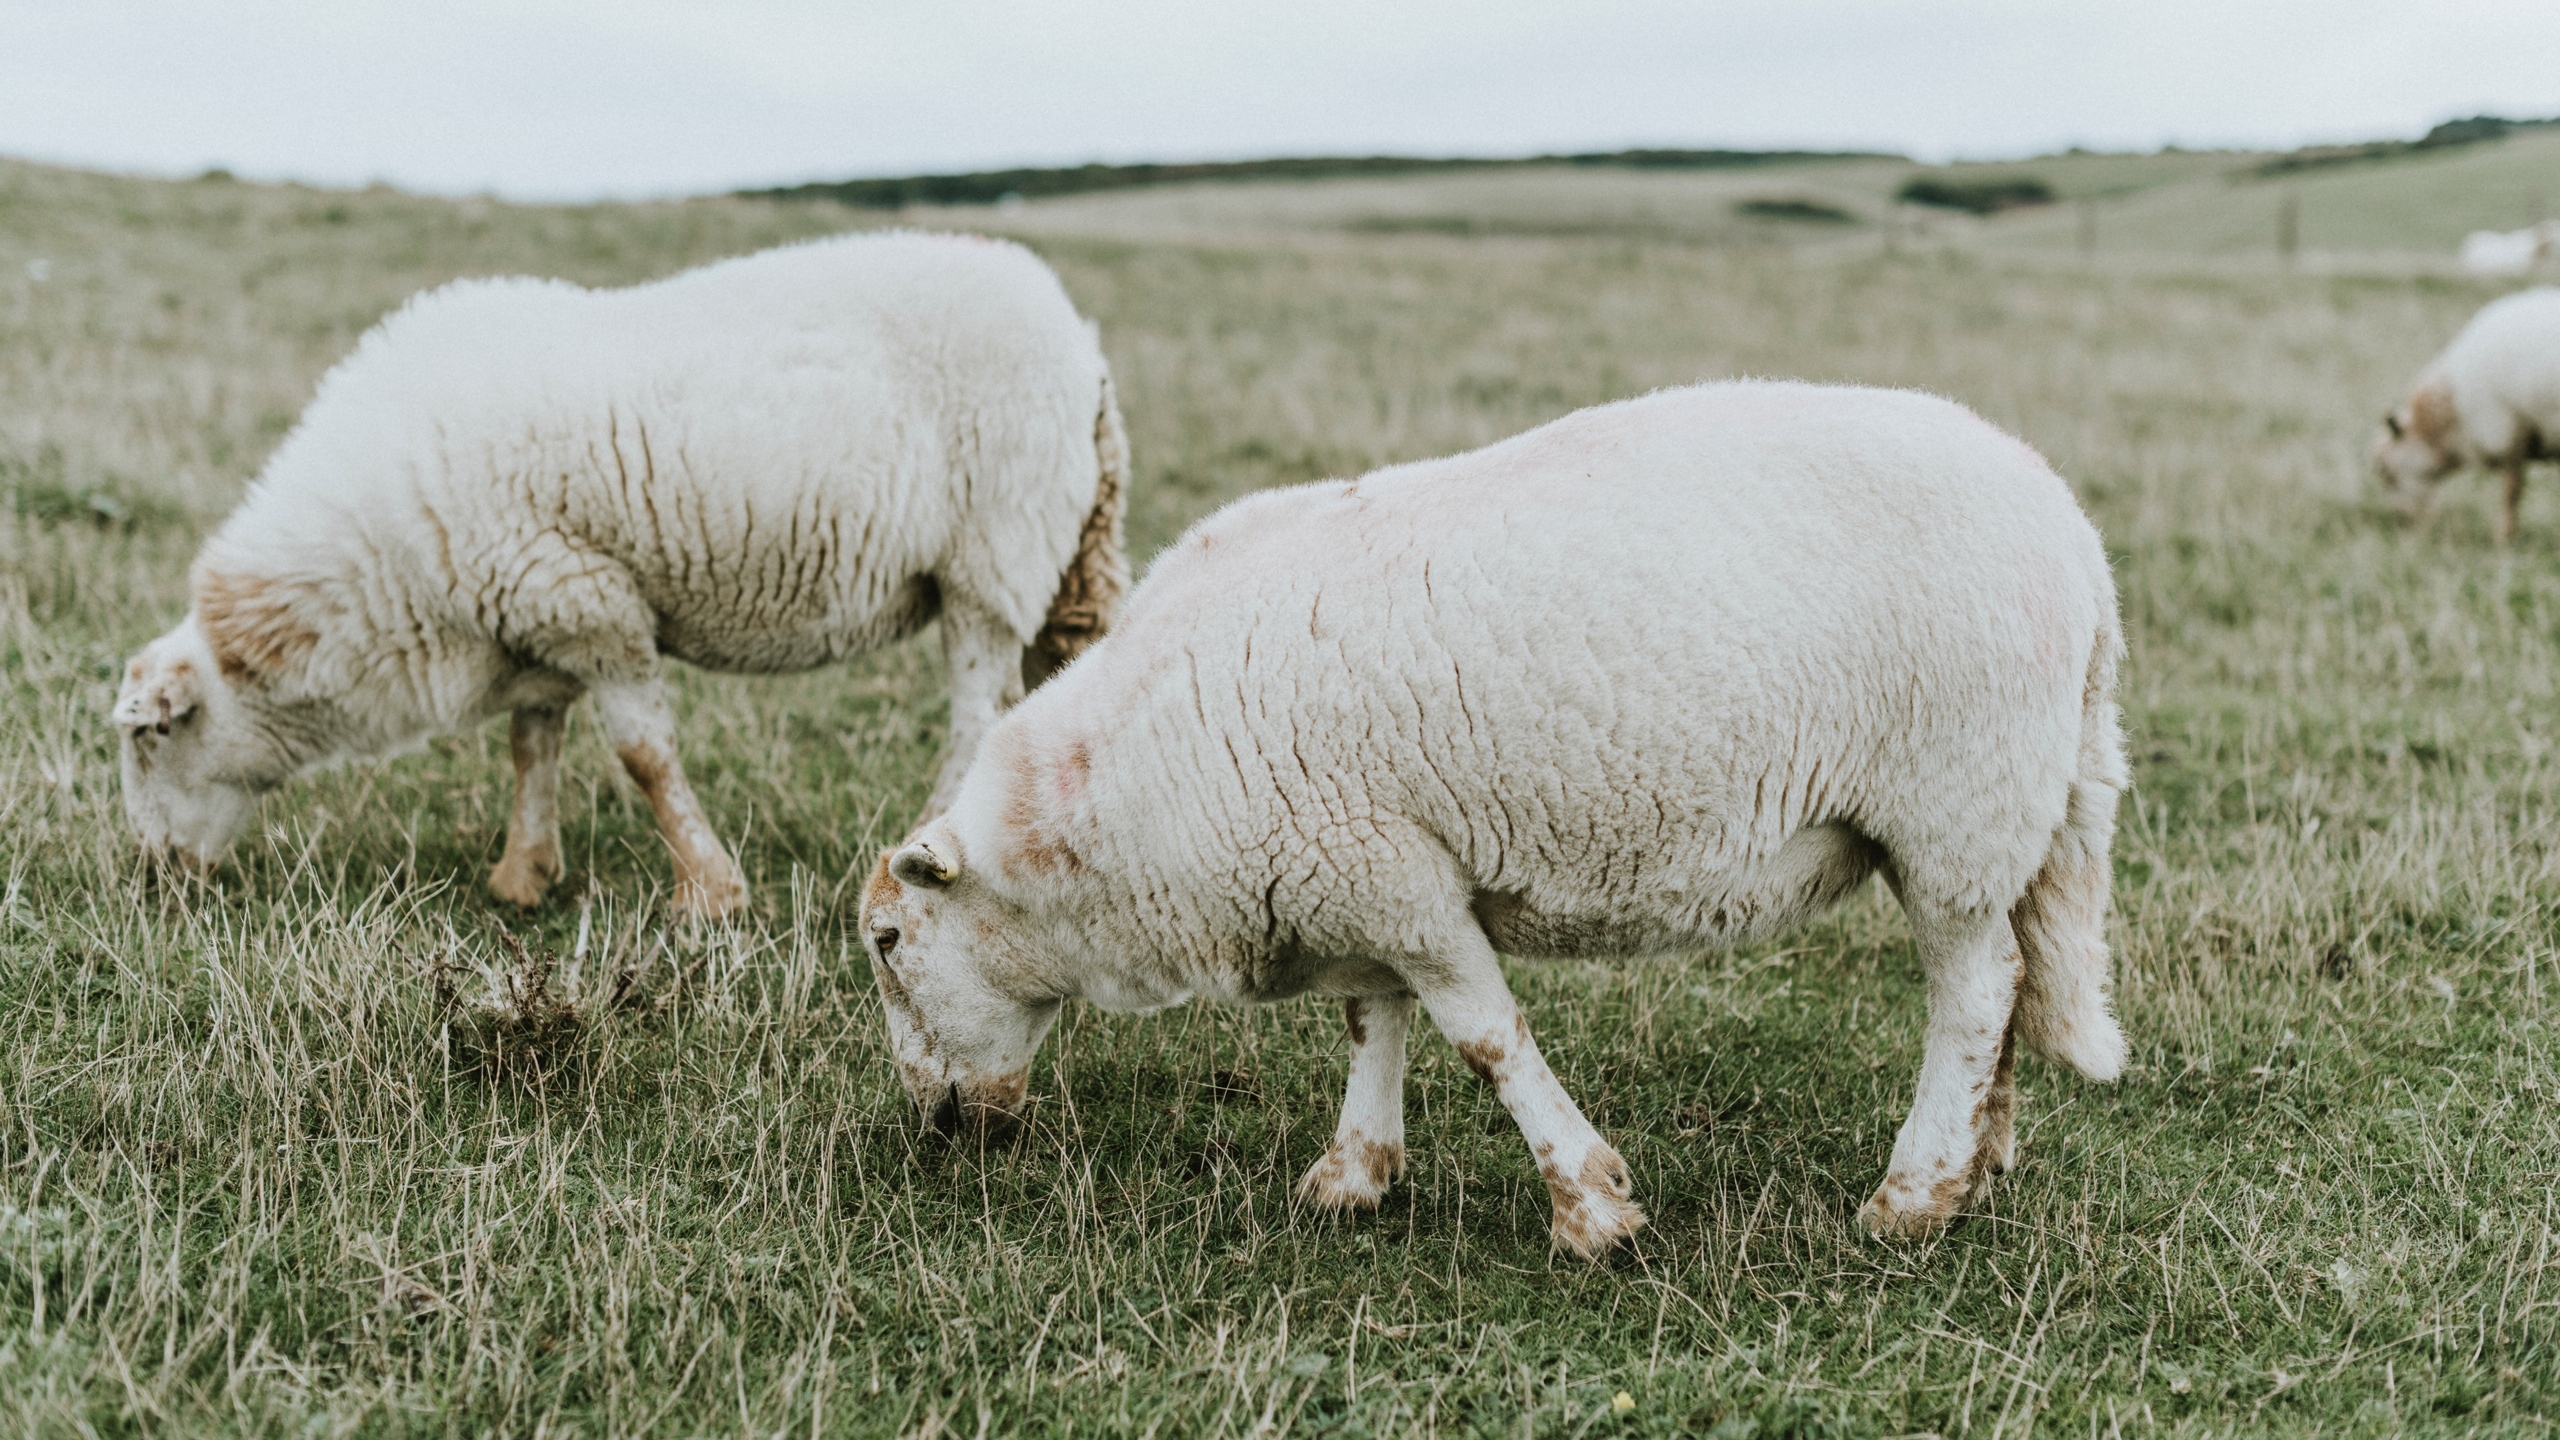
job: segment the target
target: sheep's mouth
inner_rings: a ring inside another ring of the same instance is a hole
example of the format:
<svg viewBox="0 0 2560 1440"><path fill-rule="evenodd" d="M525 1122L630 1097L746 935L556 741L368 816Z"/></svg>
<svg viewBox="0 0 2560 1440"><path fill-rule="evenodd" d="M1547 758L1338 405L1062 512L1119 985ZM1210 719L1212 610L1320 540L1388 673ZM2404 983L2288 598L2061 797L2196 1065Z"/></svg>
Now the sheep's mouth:
<svg viewBox="0 0 2560 1440"><path fill-rule="evenodd" d="M217 863L177 837L176 832L147 830L137 826L133 833L138 850L146 862L180 868L199 874L209 872Z"/></svg>
<svg viewBox="0 0 2560 1440"><path fill-rule="evenodd" d="M208 857L185 845L171 840L145 840L140 841L139 850L144 872L147 876L191 884L211 883L221 868L220 856Z"/></svg>
<svg viewBox="0 0 2560 1440"><path fill-rule="evenodd" d="M930 1129L948 1141L970 1136L988 1139L1001 1139L1019 1127L1018 1098L1011 1105L970 1097L958 1082L949 1082L929 1101L919 1103Z"/></svg>

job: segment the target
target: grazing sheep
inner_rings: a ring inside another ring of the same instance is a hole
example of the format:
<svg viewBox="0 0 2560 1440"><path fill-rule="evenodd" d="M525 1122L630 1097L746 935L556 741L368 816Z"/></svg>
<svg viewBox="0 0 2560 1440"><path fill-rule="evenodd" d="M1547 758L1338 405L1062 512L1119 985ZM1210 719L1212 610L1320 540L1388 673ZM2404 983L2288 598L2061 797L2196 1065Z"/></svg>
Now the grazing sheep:
<svg viewBox="0 0 2560 1440"><path fill-rule="evenodd" d="M1051 271L1026 249L973 237L899 233L830 239L728 261L645 286L608 292L524 279L456 283L416 298L373 330L326 378L298 426L193 564L191 614L130 662L116 703L127 813L145 848L207 866L217 861L265 791L318 764L387 752L508 711L518 790L494 892L533 905L561 872L555 797L566 707L592 693L607 734L673 850L679 911L717 918L744 902L745 882L685 780L661 675L669 655L711 669L763 673L819 667L910 634L938 615L951 672L951 731L938 808L1000 710L1091 642L1107 624L1126 580L1119 544L1126 451L1104 356Z"/></svg>
<svg viewBox="0 0 2560 1440"><path fill-rule="evenodd" d="M1515 1116L1551 1191L1556 1242L1595 1255L1642 1224L1624 1165L1551 1073L1497 966L1496 953L1597 958L1762 938L1801 921L1883 873L1911 919L1930 992L1917 1099L1863 1220L1878 1232L1920 1231L1952 1218L2014 1155L2011 1063L2016 1042L2104 1081L2125 1059L2107 996L2108 849L2124 768L2113 692L2121 645L2112 583L2098 536L2040 456L1957 405L1914 393L1739 382L1671 391L1578 413L1482 451L1244 499L1202 522L1152 569L1115 632L993 728L950 808L881 861L865 894L863 920L904 1085L941 1129L1021 1105L1034 1052L1064 999L1141 1011L1199 996L1253 1003L1313 992L1344 997L1353 1053L1341 1125L1300 1192L1323 1207L1373 1207L1402 1167L1404 1039L1417 1002Z"/></svg>
<svg viewBox="0 0 2560 1440"><path fill-rule="evenodd" d="M2527 464L2560 455L2560 288L2539 287L2510 294L2483 307L2419 376L2407 402L2387 415L2373 457L2382 482L2415 520L2424 516L2434 486L2468 463L2502 469L2505 479L2499 534L2502 545L2514 539Z"/></svg>
<svg viewBox="0 0 2560 1440"><path fill-rule="evenodd" d="M2528 275L2560 248L2560 222L2544 221L2528 228L2510 232L2477 230L2466 235L2459 249L2459 262L2466 273L2487 277L2511 277Z"/></svg>

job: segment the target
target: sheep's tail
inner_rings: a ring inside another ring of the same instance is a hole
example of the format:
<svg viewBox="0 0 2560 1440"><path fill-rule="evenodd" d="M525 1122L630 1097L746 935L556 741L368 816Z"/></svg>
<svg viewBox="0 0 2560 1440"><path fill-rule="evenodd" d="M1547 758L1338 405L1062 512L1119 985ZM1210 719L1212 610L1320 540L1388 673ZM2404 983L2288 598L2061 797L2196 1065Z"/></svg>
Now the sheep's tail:
<svg viewBox="0 0 2560 1440"><path fill-rule="evenodd" d="M1100 638L1112 623L1129 580L1122 530L1128 474L1128 445L1112 382L1106 371L1101 383L1093 434L1098 470L1093 506L1085 519L1074 554L1061 578L1043 626L1024 653L1022 664L1025 690L1037 687Z"/></svg>
<svg viewBox="0 0 2560 1440"><path fill-rule="evenodd" d="M2084 689L2077 771L2071 785L2066 816L2039 871L2010 915L2023 958L2013 1020L2015 1037L2036 1053L2101 1082L2119 1077L2128 1051L2110 1004L2110 956L2104 934L2111 893L2110 848L2118 796L2129 782L2114 691L2124 643L2110 602L2089 662Z"/></svg>

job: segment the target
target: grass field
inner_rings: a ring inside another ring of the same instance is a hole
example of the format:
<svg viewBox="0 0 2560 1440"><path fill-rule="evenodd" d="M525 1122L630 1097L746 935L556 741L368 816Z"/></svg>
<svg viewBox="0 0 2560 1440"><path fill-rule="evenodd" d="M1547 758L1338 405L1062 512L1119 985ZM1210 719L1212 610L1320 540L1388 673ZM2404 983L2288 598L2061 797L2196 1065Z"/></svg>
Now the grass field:
<svg viewBox="0 0 2560 1440"><path fill-rule="evenodd" d="M858 877L922 802L942 723L929 641L805 678L682 678L687 763L758 889L748 923L689 936L661 922L664 858L593 730L573 720L563 897L522 919L483 899L511 783L495 729L289 789L209 889L148 882L123 835L107 709L118 659L182 612L184 564L338 353L409 290L457 274L528 270L610 284L860 221L851 212L737 202L551 209L0 167L0 1432L12 1434L1673 1435L2549 1434L2560 1408L2560 1081L2551 1026L2560 898L2560 499L2537 487L2513 552L2491 546L2487 485L2459 484L2429 530L2408 532L2367 495L2361 457L2374 416L2492 288L2443 275L2445 167L2498 164L2515 206L2560 151L2524 141L2303 177L2306 264L2292 272L2203 219L2262 214L2270 191L2177 155L2056 184L2116 196L2096 263L2074 261L2068 210L1895 236L1728 225L1738 197L1888 194L1897 174L1832 165L1738 177L1521 176L1098 197L957 218L1027 234L1102 325L1134 433L1138 553L1238 492L1477 445L1582 405L1703 377L1761 373L1923 387L1960 398L2039 445L2080 490L2116 556L2131 647L2126 696L2137 777L2119 837L2118 990L2137 1065L2113 1088L2026 1067L2021 1164L1980 1214L1925 1245L1865 1243L1849 1218L1879 1176L1918 1061L1921 985L1900 916L1876 893L1776 946L1614 965L1515 966L1512 978L1561 1077L1631 1162L1654 1223L1625 1262L1598 1270L1549 1255L1543 1193L1509 1120L1434 1036L1416 1040L1408 1179L1377 1218L1338 1224L1291 1211L1288 1189L1328 1136L1344 1063L1332 1006L1067 1018L1040 1060L1033 1124L1011 1145L951 1148L921 1132L889 1069L852 910ZM2325 185L2373 202L2323 239Z"/></svg>

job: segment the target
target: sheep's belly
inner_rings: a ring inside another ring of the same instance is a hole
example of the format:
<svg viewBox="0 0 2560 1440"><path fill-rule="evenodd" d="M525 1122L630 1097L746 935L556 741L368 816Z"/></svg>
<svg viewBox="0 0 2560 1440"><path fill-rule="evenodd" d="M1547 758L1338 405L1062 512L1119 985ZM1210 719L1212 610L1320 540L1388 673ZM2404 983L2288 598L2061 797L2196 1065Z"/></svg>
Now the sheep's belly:
<svg viewBox="0 0 2560 1440"><path fill-rule="evenodd" d="M917 577L892 595L886 603L866 613L780 621L743 618L734 610L712 607L660 613L656 643L661 653L706 669L739 673L786 673L830 664L912 635L936 615L940 599L930 578Z"/></svg>
<svg viewBox="0 0 2560 1440"><path fill-rule="evenodd" d="M1538 907L1522 893L1479 889L1471 903L1477 921L1494 948L1510 954L1559 958L1595 958L1657 953L1691 945L1722 946L1763 938L1786 930L1828 909L1874 872L1883 859L1880 848L1847 824L1823 823L1800 828L1771 855L1736 872L1678 887L1660 872L1635 895L1600 904Z"/></svg>

